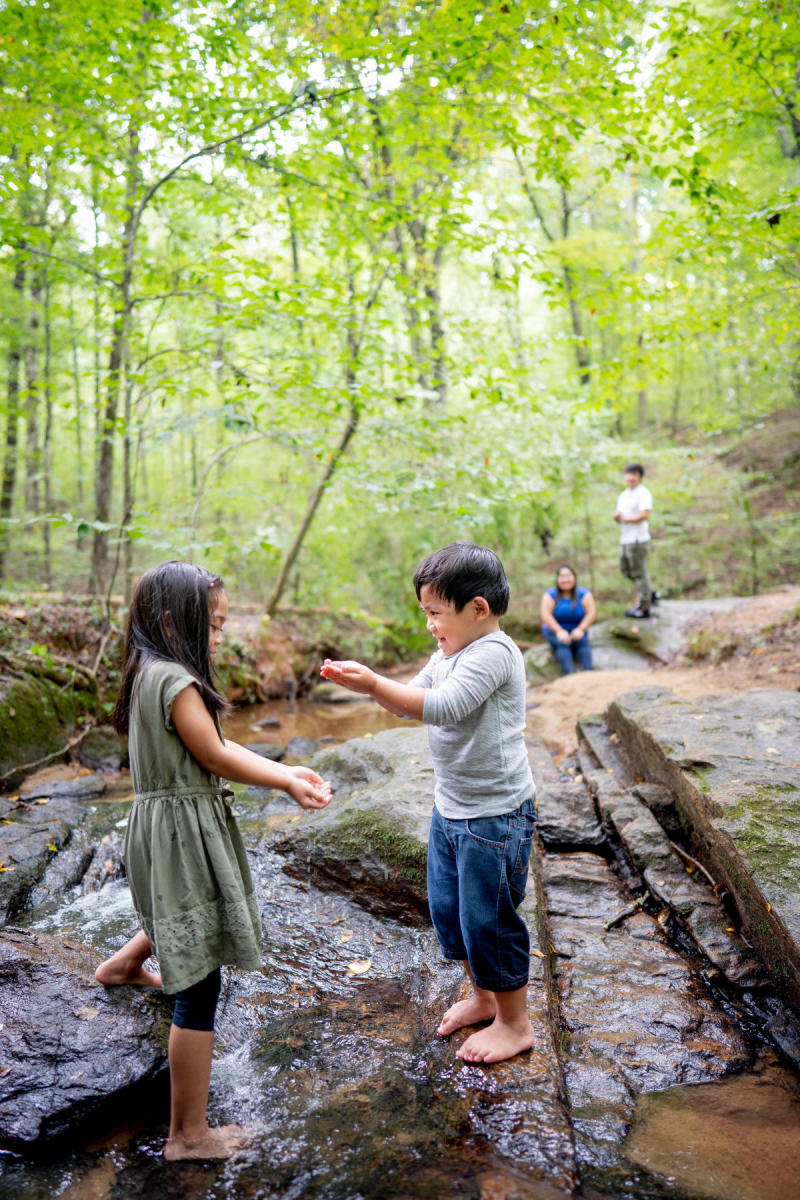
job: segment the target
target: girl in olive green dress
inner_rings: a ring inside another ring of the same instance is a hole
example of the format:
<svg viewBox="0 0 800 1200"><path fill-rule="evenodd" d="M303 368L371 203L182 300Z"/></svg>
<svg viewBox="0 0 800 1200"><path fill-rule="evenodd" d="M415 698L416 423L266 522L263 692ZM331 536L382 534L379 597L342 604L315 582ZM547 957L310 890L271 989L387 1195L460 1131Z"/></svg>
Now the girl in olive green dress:
<svg viewBox="0 0 800 1200"><path fill-rule="evenodd" d="M240 1148L249 1132L236 1126L209 1128L206 1113L213 1045L214 1016L220 988L220 966L225 963L256 970L260 965L260 920L247 859L224 779L286 790L303 808L322 808L330 801L331 787L307 767L286 767L223 739L218 720L227 705L212 681L212 660L222 636L229 605L221 579L204 568L171 560L148 570L138 582L132 600L125 643L122 686L112 719L118 732L127 732L134 797L125 839L126 871L142 929L120 950L97 968L96 977L104 985L131 984L159 987L176 996L168 1051L171 1087L171 1125L164 1152L167 1159L227 1158ZM159 959L160 975L143 967L152 953Z"/></svg>

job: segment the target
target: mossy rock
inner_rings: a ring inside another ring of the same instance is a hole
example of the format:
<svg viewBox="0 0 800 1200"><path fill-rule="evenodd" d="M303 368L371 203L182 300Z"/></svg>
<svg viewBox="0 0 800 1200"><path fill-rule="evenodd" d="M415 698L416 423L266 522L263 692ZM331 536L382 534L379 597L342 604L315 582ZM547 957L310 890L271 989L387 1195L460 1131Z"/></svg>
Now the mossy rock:
<svg viewBox="0 0 800 1200"><path fill-rule="evenodd" d="M329 809L306 813L302 822L289 824L272 838L270 846L287 857L287 870L298 876L312 875L316 884L346 892L370 911L417 925L428 922L426 881L427 839L433 800L434 776L424 728L387 730L375 736L358 739L316 754L310 765L334 784L336 796Z"/></svg>
<svg viewBox="0 0 800 1200"><path fill-rule="evenodd" d="M97 696L91 692L65 689L46 679L32 675L7 675L0 680L0 780L10 786L19 775L19 769L25 764L35 762L58 751L74 732L81 715L96 710Z"/></svg>

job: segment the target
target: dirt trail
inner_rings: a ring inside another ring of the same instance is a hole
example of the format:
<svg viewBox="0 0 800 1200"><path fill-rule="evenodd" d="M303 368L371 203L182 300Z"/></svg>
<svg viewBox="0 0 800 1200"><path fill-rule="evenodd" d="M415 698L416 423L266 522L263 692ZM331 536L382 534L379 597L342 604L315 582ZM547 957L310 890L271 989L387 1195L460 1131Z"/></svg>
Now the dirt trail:
<svg viewBox="0 0 800 1200"><path fill-rule="evenodd" d="M634 687L659 685L670 688L678 695L688 697L736 692L750 687L800 689L800 587L788 587L783 590L738 601L729 612L711 614L702 624L705 644L712 650L708 656L694 660L685 656L676 663L647 670L608 670L568 676L529 690L529 702L537 705L529 713L529 728L545 740L559 760L576 751L576 721L582 716L602 712L617 695Z"/></svg>

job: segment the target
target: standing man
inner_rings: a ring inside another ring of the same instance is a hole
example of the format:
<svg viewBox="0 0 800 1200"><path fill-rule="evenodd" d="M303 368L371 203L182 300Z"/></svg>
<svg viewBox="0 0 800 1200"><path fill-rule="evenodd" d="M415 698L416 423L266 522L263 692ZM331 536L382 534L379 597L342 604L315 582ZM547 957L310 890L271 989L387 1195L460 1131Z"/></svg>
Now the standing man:
<svg viewBox="0 0 800 1200"><path fill-rule="evenodd" d="M644 467L636 462L625 466L624 477L626 487L620 495L613 517L620 527L620 568L622 573L636 585L638 593L638 603L633 609L626 611L625 616L642 619L650 617L653 594L647 567L647 558L650 540L649 521L653 503L651 492L643 483Z"/></svg>

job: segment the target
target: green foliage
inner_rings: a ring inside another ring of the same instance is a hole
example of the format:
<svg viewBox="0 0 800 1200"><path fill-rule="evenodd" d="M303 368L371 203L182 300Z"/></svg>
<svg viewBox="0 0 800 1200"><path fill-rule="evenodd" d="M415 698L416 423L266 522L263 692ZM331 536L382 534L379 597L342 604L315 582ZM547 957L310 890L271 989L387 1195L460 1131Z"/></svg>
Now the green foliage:
<svg viewBox="0 0 800 1200"><path fill-rule="evenodd" d="M648 461L658 493L657 562L671 592L745 590L794 577L791 470L776 494L771 467L758 476L716 454L746 444L754 427L800 399L797 250L800 147L795 75L800 34L785 5L732 0L650 6L636 0L480 5L464 0L324 6L293 0L276 7L169 0L153 4L10 0L0 13L3 92L0 204L0 352L7 365L0 562L20 585L123 590L152 559L176 556L209 561L228 578L235 595L265 601L281 578L283 603L374 611L411 653L423 635L409 576L430 547L461 536L492 543L505 558L520 620L536 607L557 559L569 558L609 604L625 604L608 517L624 460L632 453Z"/></svg>

